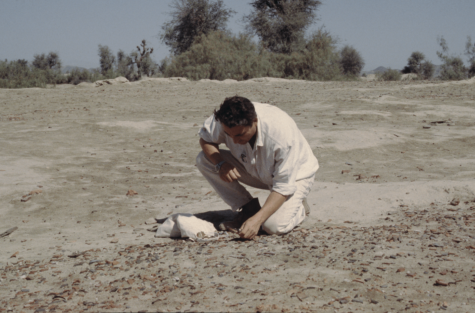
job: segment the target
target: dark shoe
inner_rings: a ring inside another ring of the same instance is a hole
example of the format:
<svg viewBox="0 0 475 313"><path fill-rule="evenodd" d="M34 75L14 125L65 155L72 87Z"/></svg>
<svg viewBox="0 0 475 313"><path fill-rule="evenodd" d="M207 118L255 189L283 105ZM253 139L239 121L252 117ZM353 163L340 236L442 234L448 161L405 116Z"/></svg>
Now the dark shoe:
<svg viewBox="0 0 475 313"><path fill-rule="evenodd" d="M232 221L225 221L219 224L219 229L223 231L229 231L237 233L245 221L256 214L261 208L258 198L253 198L251 201L244 205Z"/></svg>
<svg viewBox="0 0 475 313"><path fill-rule="evenodd" d="M307 201L306 197L302 202L303 205L305 209L306 216L309 216L310 214L310 208L307 202Z"/></svg>

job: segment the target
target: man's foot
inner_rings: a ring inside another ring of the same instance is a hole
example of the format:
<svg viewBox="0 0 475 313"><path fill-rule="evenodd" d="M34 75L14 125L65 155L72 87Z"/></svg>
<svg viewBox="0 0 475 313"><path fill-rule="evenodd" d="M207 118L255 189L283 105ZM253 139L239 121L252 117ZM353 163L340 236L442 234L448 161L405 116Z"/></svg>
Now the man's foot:
<svg viewBox="0 0 475 313"><path fill-rule="evenodd" d="M221 222L219 225L219 229L223 231L229 231L233 232L238 233L243 223L248 219L256 214L261 208L259 203L258 198L253 198L251 201L244 205L238 213L233 220Z"/></svg>
<svg viewBox="0 0 475 313"><path fill-rule="evenodd" d="M310 208L307 202L307 201L306 197L302 202L303 205L305 209L306 216L309 216L310 214Z"/></svg>

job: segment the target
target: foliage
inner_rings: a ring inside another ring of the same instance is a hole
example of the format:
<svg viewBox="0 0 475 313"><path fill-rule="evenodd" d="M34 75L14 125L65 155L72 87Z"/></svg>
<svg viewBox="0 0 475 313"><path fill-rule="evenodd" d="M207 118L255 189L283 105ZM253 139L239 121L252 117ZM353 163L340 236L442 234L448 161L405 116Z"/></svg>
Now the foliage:
<svg viewBox="0 0 475 313"><path fill-rule="evenodd" d="M115 60L115 57L112 52L108 46L104 46L100 45L98 47L98 54L100 58L100 65L101 73L104 77L109 78L113 78L114 74L113 72L113 68Z"/></svg>
<svg viewBox="0 0 475 313"><path fill-rule="evenodd" d="M247 32L251 35L257 35L260 40L267 49L272 52L289 54L302 50L305 46L305 42L304 35L309 26L316 20L316 11L321 4L320 0L254 0L250 3L253 8L250 14L244 17Z"/></svg>
<svg viewBox="0 0 475 313"><path fill-rule="evenodd" d="M34 67L41 70L60 70L62 65L58 54L54 52L50 52L48 55L42 54L36 54L34 55L34 59L32 63L33 67Z"/></svg>
<svg viewBox="0 0 475 313"><path fill-rule="evenodd" d="M381 73L377 74L377 80L382 81L396 81L401 80L402 74L399 70L387 69L386 71Z"/></svg>
<svg viewBox="0 0 475 313"><path fill-rule="evenodd" d="M435 68L434 64L430 61L427 61L421 64L421 71L419 75L420 78L427 80L432 78L434 74Z"/></svg>
<svg viewBox="0 0 475 313"><path fill-rule="evenodd" d="M347 45L342 50L340 53L340 64L344 75L353 76L358 76L363 68L365 63L363 59L357 50L352 47Z"/></svg>
<svg viewBox="0 0 475 313"><path fill-rule="evenodd" d="M59 71L60 63L59 57L54 53L48 63L48 56L42 55L35 55L34 60L35 64L30 66L27 60L22 59L11 61L6 60L4 61L0 61L0 88L21 88L42 87L46 87L47 84L58 84L64 82L64 78Z"/></svg>
<svg viewBox="0 0 475 313"><path fill-rule="evenodd" d="M138 78L140 79L144 74L148 76L152 76L156 71L157 66L150 57L150 54L153 53L153 48L146 48L146 41L143 39L141 45L136 47L138 51L131 53L130 58L132 59L132 63L136 65L138 70Z"/></svg>
<svg viewBox="0 0 475 313"><path fill-rule="evenodd" d="M472 46L471 37L469 36L468 35L467 40L465 54L467 55L469 64L468 71L468 75L470 78L475 76L475 42Z"/></svg>
<svg viewBox="0 0 475 313"><path fill-rule="evenodd" d="M419 78L425 79L429 79L433 76L434 70L434 65L429 61L422 62L425 60L425 56L422 52L414 51L408 59L408 65L403 68L402 73L412 73L417 74Z"/></svg>
<svg viewBox="0 0 475 313"><path fill-rule="evenodd" d="M116 70L118 75L121 76L125 77L130 81L131 81L135 80L134 65L132 58L128 55L127 55L123 52L125 51L119 50L117 54L117 66Z"/></svg>
<svg viewBox="0 0 475 313"><path fill-rule="evenodd" d="M188 51L169 60L164 60L160 66L163 71L165 77L182 76L193 80L208 79L222 80L227 79L244 80L259 77L272 77L315 80L341 79L341 74L339 64L339 56L334 39L328 33L321 29L312 35L303 51L299 53L295 52L290 55L284 54L272 53L252 42L249 34L241 34L234 36L221 32L214 32L207 35L203 35L198 38Z"/></svg>
<svg viewBox="0 0 475 313"><path fill-rule="evenodd" d="M466 78L466 73L467 69L466 69L462 60L460 57L453 56L449 56L448 53L449 49L447 43L443 37L439 37L438 40L439 44L441 47L442 51L437 51L437 54L443 63L441 67L439 78L442 80L461 80Z"/></svg>
<svg viewBox="0 0 475 313"><path fill-rule="evenodd" d="M161 41L170 47L170 51L176 55L183 53L191 47L196 38L214 31L225 31L227 20L236 12L225 7L222 0L175 0L171 5L172 12L170 12L171 20L163 25L160 35Z"/></svg>
<svg viewBox="0 0 475 313"><path fill-rule="evenodd" d="M472 64L475 60L475 44L474 42L472 46L471 37L469 36L468 35L465 50L465 54L466 54L468 58L468 62Z"/></svg>

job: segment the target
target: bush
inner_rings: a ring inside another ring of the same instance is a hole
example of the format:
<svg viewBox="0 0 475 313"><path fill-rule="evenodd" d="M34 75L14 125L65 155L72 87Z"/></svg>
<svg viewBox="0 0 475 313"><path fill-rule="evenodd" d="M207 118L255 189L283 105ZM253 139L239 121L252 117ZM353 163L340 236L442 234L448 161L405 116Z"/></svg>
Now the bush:
<svg viewBox="0 0 475 313"><path fill-rule="evenodd" d="M197 39L187 52L168 60L163 60L160 66L165 77L182 76L192 80L209 79L221 80L228 79L243 80L268 76L272 77L314 80L321 80L342 79L339 63L339 56L334 39L326 32L321 29L312 35L303 51L299 53L286 54L272 53L252 42L250 36L242 34L234 37L223 32L213 32L207 36L203 35Z"/></svg>
<svg viewBox="0 0 475 313"><path fill-rule="evenodd" d="M114 78L113 66L115 62L115 58L110 49L108 46L104 46L100 45L98 47L98 54L100 58L100 64L101 74L106 78Z"/></svg>
<svg viewBox="0 0 475 313"><path fill-rule="evenodd" d="M468 69L468 74L469 78L471 78L475 76L475 60L473 60L470 65Z"/></svg>
<svg viewBox="0 0 475 313"><path fill-rule="evenodd" d="M21 88L42 87L46 87L47 84L54 84L63 83L65 79L58 70L46 68L47 69L41 69L35 66L29 66L27 60L20 60L10 61L4 60L6 61L0 61L0 88Z"/></svg>
<svg viewBox="0 0 475 313"><path fill-rule="evenodd" d="M439 37L438 41L443 51L437 51L437 54L443 63L441 67L439 78L442 80L461 80L467 78L467 71L461 58L460 57L450 56L448 54L448 45L443 37Z"/></svg>
<svg viewBox="0 0 475 313"><path fill-rule="evenodd" d="M344 75L354 76L358 76L363 68L365 63L363 59L359 53L353 47L346 45L340 53L341 57L340 60L340 64L342 68L342 71Z"/></svg>
<svg viewBox="0 0 475 313"><path fill-rule="evenodd" d="M177 55L183 53L189 49L197 38L215 31L225 31L227 22L230 16L235 15L235 11L225 8L222 0L175 0L171 5L172 11L170 13L172 20L164 24L160 36L161 41L170 47L171 52Z"/></svg>
<svg viewBox="0 0 475 313"><path fill-rule="evenodd" d="M412 53L408 60L408 65L403 68L402 73L406 74L411 73L417 74L418 78L423 79L429 79L433 77L434 71L434 65L429 61L422 62L425 60L425 55L422 53L417 51Z"/></svg>
<svg viewBox="0 0 475 313"><path fill-rule="evenodd" d="M248 34L252 35L256 35L267 49L272 52L289 54L300 51L305 48L306 41L304 37L305 32L308 28L316 19L316 12L321 3L319 0L294 0L290 1L274 0L254 0L250 3L253 8L250 14L244 17Z"/></svg>
<svg viewBox="0 0 475 313"><path fill-rule="evenodd" d="M377 80L382 81L396 81L401 80L402 73L400 71L391 69L387 69L385 72L377 74Z"/></svg>

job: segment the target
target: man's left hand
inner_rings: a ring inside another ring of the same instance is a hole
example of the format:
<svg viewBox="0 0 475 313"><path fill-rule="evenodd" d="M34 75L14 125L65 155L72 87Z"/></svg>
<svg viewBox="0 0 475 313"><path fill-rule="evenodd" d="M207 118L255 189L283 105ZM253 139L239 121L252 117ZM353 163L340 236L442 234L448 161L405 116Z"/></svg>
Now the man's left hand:
<svg viewBox="0 0 475 313"><path fill-rule="evenodd" d="M261 226L261 225L260 221L256 217L255 215L244 222L241 227L238 234L241 238L246 239L253 239L258 233Z"/></svg>

